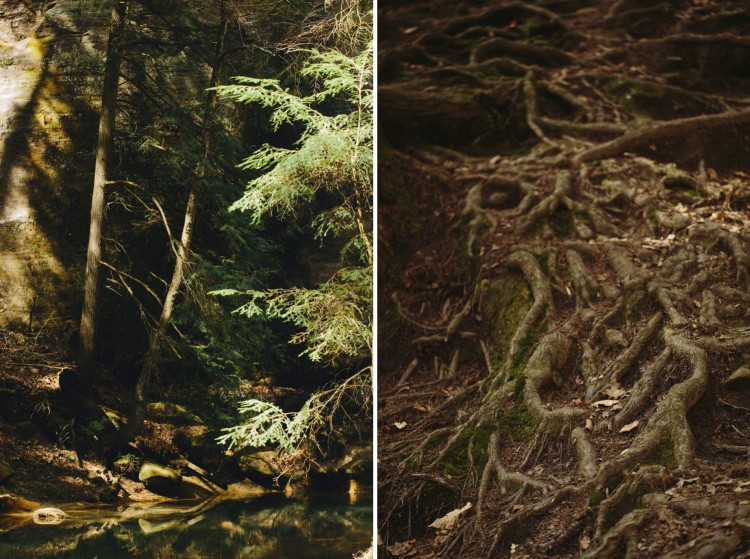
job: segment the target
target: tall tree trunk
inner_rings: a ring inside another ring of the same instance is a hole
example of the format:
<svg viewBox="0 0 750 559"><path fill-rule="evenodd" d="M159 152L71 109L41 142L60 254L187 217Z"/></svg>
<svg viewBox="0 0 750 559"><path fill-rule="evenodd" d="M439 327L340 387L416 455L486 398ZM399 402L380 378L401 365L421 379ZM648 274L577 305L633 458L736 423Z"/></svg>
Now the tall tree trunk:
<svg viewBox="0 0 750 559"><path fill-rule="evenodd" d="M144 421L148 385L164 338L172 316L175 301L184 278L185 268L189 253L198 204L198 200L210 152L210 125L216 105L217 91L211 90L220 84L220 72L224 56L224 44L229 22L229 11L224 0L219 0L221 19L221 25L209 82L209 89L204 110L201 138L202 163L196 171L191 187L185 213L181 238L176 247L176 259L170 284L164 300L158 324L151 335L149 345L135 389L135 403L126 427L122 429L118 448L122 448L136 436Z"/></svg>
<svg viewBox="0 0 750 559"><path fill-rule="evenodd" d="M95 346L96 314L99 286L99 268L101 257L101 243L105 209L105 186L109 173L109 165L115 121L117 96L121 59L121 43L127 7L127 0L112 0L111 25L106 56L102 97L91 208L89 237L85 275L84 298L80 327L79 361L82 384L89 389L93 382L93 370Z"/></svg>

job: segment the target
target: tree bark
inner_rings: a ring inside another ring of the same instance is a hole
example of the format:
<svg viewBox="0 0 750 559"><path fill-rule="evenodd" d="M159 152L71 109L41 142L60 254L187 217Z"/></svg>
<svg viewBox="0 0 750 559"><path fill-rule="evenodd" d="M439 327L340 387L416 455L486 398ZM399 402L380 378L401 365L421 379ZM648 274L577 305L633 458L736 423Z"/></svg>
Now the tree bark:
<svg viewBox="0 0 750 559"><path fill-rule="evenodd" d="M99 267L101 259L101 246L102 232L105 214L105 186L109 173L109 165L115 121L117 96L121 61L121 42L127 8L127 0L112 0L111 24L106 57L94 177L90 218L90 225L85 274L84 299L81 317L79 347L79 364L83 386L90 387L93 382L93 370L95 346L96 314L99 286Z"/></svg>
<svg viewBox="0 0 750 559"><path fill-rule="evenodd" d="M195 178L192 182L185 213L181 237L175 248L176 259L170 284L164 300L158 324L151 335L148 349L144 359L135 390L135 402L128 422L121 432L119 448L123 447L135 438L144 421L148 386L154 366L173 313L175 301L183 281L198 207L198 201L210 152L210 124L216 106L217 92L213 89L219 85L221 68L224 57L224 45L229 23L229 12L224 1L219 0L221 16L221 25L209 82L209 89L204 110L201 138L202 164L195 172Z"/></svg>

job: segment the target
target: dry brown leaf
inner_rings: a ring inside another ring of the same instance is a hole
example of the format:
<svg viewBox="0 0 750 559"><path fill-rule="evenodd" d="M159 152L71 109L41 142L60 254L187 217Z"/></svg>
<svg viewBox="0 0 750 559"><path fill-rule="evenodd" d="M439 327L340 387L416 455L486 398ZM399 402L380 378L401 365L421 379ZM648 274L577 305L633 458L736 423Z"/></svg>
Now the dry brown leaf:
<svg viewBox="0 0 750 559"><path fill-rule="evenodd" d="M469 501L465 506L459 509L456 509L439 518L432 522L429 526L441 530L450 530L454 528L462 516L474 506Z"/></svg>
<svg viewBox="0 0 750 559"><path fill-rule="evenodd" d="M590 547L591 541L589 537L589 536L584 534L581 538L580 541L580 550L585 551Z"/></svg>
<svg viewBox="0 0 750 559"><path fill-rule="evenodd" d="M603 399L605 400L600 400L592 403L592 407L598 408L601 407L611 407L617 404L619 404L618 400L610 399Z"/></svg>
<svg viewBox="0 0 750 559"><path fill-rule="evenodd" d="M623 426L619 431L621 433L625 433L629 432L633 430L638 426L640 422L639 420L636 420Z"/></svg>
<svg viewBox="0 0 750 559"><path fill-rule="evenodd" d="M620 386L615 380L608 387L603 390L603 393L611 398L616 399L621 397L627 394L627 391Z"/></svg>
<svg viewBox="0 0 750 559"><path fill-rule="evenodd" d="M396 427L396 428L400 430L404 429L407 425L407 422L396 422L392 424Z"/></svg>

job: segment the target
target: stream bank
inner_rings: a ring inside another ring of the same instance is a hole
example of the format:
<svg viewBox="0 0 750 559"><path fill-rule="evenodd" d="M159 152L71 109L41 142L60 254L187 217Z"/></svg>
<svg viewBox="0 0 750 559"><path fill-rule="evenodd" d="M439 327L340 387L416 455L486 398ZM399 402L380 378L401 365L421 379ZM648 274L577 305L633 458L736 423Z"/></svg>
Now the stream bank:
<svg viewBox="0 0 750 559"><path fill-rule="evenodd" d="M128 451L118 455L108 467L104 456L106 447L125 420L132 394L105 370L100 371L105 380L90 400L81 398L76 394L74 366L64 349L66 341L49 334L0 330L3 358L0 362L0 514L26 514L43 507L65 507L59 503L106 504L127 507L173 502L244 499L264 495L308 499L311 495L323 493L347 503L368 501L372 486L372 453L370 447L354 445L306 469L284 459L272 448L251 449L229 452L215 441L222 429L242 420L236 411L239 400L261 397L284 406L302 398L301 389L275 386L254 386L238 379L233 386L224 379L196 381L171 387L166 383L156 391L163 399L148 405L145 426Z"/></svg>

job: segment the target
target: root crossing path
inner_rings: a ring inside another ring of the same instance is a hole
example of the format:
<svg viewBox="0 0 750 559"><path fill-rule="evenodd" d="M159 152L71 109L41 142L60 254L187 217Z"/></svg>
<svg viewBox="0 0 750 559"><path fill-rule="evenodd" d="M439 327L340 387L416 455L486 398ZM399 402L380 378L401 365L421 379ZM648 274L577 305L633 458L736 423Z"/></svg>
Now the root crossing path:
<svg viewBox="0 0 750 559"><path fill-rule="evenodd" d="M750 557L750 260L750 9L746 2L540 0L536 2L385 2L381 3L380 104L380 488L379 533L384 557L554 557L621 558Z"/></svg>

